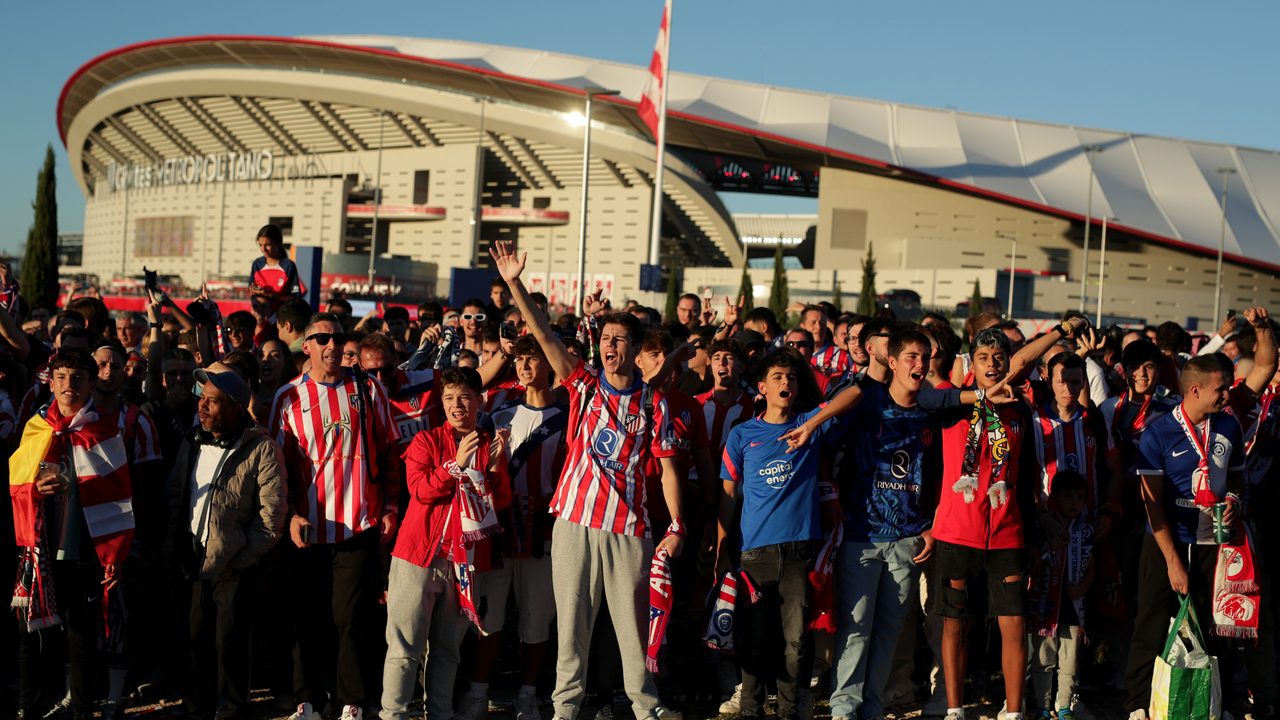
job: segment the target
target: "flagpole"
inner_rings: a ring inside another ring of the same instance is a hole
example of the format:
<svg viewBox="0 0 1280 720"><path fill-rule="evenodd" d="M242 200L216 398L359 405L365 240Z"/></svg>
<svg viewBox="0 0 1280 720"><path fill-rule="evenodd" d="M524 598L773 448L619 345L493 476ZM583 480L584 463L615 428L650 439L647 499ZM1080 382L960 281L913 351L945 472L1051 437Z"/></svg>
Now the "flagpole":
<svg viewBox="0 0 1280 720"><path fill-rule="evenodd" d="M672 24L673 0L664 7L665 26L661 86L658 114L657 149L657 160L653 191L653 204L651 216L651 233L649 253L649 265L659 264L662 211L663 185L665 170L665 149L666 135L668 79L670 60L670 41Z"/></svg>

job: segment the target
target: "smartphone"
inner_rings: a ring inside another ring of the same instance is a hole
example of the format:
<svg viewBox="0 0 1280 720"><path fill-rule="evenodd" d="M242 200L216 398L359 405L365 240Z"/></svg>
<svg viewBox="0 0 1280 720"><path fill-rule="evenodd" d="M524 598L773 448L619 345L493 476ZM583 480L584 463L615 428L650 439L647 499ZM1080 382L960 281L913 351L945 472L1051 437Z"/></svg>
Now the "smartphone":
<svg viewBox="0 0 1280 720"><path fill-rule="evenodd" d="M314 528L310 525L304 525L301 533L304 544L311 544L314 540Z"/></svg>
<svg viewBox="0 0 1280 720"><path fill-rule="evenodd" d="M1226 318L1229 319L1234 318L1236 314L1236 310L1232 309L1228 309Z"/></svg>
<svg viewBox="0 0 1280 720"><path fill-rule="evenodd" d="M514 325L508 322L502 322L499 327L501 339L515 341L518 337L518 330Z"/></svg>
<svg viewBox="0 0 1280 720"><path fill-rule="evenodd" d="M158 273L143 266L144 276L145 288L155 293L159 293L160 289L158 283Z"/></svg>

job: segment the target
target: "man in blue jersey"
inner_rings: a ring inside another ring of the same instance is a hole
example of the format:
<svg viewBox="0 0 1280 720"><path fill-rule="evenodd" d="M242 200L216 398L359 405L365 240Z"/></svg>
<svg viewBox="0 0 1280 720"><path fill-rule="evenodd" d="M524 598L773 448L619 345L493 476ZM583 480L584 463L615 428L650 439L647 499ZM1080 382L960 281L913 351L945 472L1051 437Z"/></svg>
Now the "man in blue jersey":
<svg viewBox="0 0 1280 720"><path fill-rule="evenodd" d="M836 556L837 624L830 705L832 718L878 718L884 715L883 696L908 604L917 593L921 565L931 557L934 543L929 529L936 507L942 470L940 421L934 411L981 401L987 393L924 388L931 352L930 338L915 329L901 329L890 333L883 351L889 383L877 382L869 375L853 391L845 390L789 436L802 450L813 436L813 428L829 416L842 415L839 427L825 435L830 448L845 448L836 474L841 507L845 508L843 544ZM1003 380L991 389L991 401L1003 403L1011 399Z"/></svg>
<svg viewBox="0 0 1280 720"><path fill-rule="evenodd" d="M730 568L735 529L741 527L741 566L763 594L759 602L739 606L740 654L742 674L741 719L762 716L767 676L775 675L778 694L778 717L785 719L798 717L799 683L809 677L812 663L811 634L805 630L811 593L808 575L814 560L816 543L822 536L819 501L834 492L820 490L817 477L818 455L816 443L790 453L782 435L815 415L818 408L797 414L796 409L816 403L816 389L804 380L813 372L799 353L780 349L763 358L757 388L767 404L764 413L731 429L723 456L721 474L724 488L718 516L717 577ZM777 625L781 624L785 658L772 674L774 659L768 640ZM815 428L814 437L820 437L830 423Z"/></svg>

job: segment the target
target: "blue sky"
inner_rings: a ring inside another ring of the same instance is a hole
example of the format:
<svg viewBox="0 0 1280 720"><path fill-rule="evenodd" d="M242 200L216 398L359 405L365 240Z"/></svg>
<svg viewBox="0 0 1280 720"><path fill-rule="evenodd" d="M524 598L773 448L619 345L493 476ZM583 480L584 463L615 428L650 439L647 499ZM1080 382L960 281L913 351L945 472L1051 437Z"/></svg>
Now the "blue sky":
<svg viewBox="0 0 1280 720"><path fill-rule="evenodd" d="M1252 0L1224 3L1079 0L1062 4L1037 0L954 2L831 0L826 1L676 0L672 39L675 70L862 97L1055 122L1280 149L1280 93L1276 89L1275 27L1280 27L1280 3ZM83 227L83 202L57 137L53 111L63 82L84 62L116 47L153 38L212 33L281 35L373 33L449 38L519 46L645 65L652 51L662 0L487 0L483 2L378 1L366 3L274 0L199 2L47 0L7 4L0 35L1 98L0 251L15 252L28 232L35 179L47 143L53 143L58 160L60 227L67 232ZM752 203L735 198L732 208L784 211L793 207L765 199Z"/></svg>

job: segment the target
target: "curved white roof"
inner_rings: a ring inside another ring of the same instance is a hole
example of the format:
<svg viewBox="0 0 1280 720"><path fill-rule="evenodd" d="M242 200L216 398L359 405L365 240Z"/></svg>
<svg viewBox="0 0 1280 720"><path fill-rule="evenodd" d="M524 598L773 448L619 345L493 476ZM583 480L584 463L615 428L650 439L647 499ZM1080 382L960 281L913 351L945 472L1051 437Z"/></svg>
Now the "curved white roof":
<svg viewBox="0 0 1280 720"><path fill-rule="evenodd" d="M1226 252L1248 263L1280 268L1280 152L1261 149L1005 118L841 96L672 72L668 105L671 114L746 131L820 152L829 151L930 176L946 185L1071 216L1084 217L1092 200L1091 217L1110 216L1117 227L1200 252L1217 252L1223 178L1228 182ZM601 86L620 90L626 100L639 101L647 70L643 67L547 52L448 40L363 35L315 37L310 39L379 49L567 87Z"/></svg>

